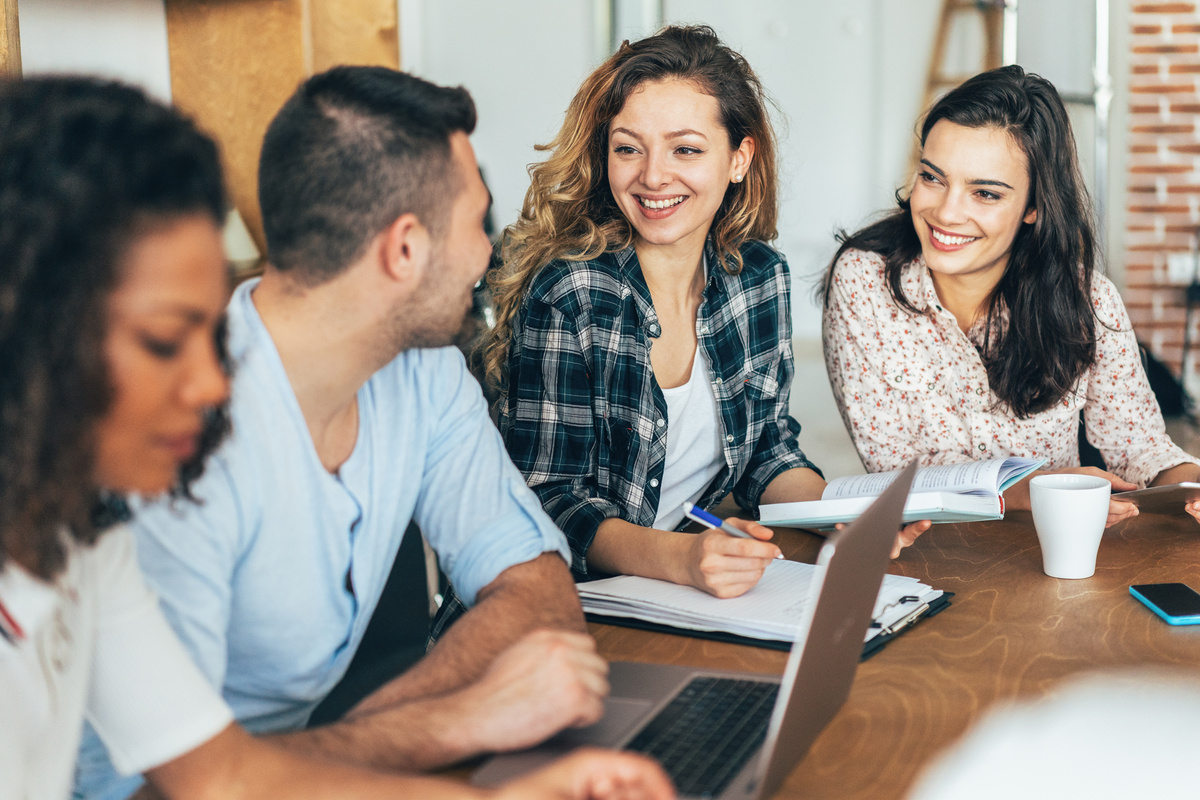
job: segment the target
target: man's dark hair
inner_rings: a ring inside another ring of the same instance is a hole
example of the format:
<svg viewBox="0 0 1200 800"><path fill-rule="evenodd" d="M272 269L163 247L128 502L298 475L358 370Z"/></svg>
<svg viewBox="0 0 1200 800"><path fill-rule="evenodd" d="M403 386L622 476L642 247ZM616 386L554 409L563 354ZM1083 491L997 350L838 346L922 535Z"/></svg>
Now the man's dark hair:
<svg viewBox="0 0 1200 800"><path fill-rule="evenodd" d="M106 521L94 513L103 503L118 500L95 484L95 441L97 426L113 401L104 351L109 293L119 286L124 255L139 237L182 216L204 214L219 226L225 217L226 202L215 144L189 121L132 87L94 79L55 77L0 83L0 568L18 552L26 569L47 580L65 566L64 532L85 543L93 542ZM204 456L219 442L229 423L223 408L211 412L198 455L182 468L176 493L187 495L186 484L200 474Z"/></svg>
<svg viewBox="0 0 1200 800"><path fill-rule="evenodd" d="M436 234L440 234L461 182L451 157L450 134L472 132L476 122L475 107L466 89L441 87L413 76L381 67L342 66L316 75L304 82L276 115L265 135L259 166L259 196L270 261L276 269L292 272L307 285L317 284L332 278L361 255L370 241L402 214L413 213Z"/></svg>

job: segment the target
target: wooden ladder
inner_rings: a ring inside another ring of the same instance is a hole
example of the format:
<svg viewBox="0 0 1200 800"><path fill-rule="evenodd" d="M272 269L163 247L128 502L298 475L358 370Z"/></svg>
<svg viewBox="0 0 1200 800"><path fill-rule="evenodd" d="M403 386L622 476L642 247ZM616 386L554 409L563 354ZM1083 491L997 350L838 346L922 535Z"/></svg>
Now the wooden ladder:
<svg viewBox="0 0 1200 800"><path fill-rule="evenodd" d="M937 32L935 38L925 91L923 110L927 110L943 93L957 86L976 73L962 74L947 74L944 70L947 44L956 21L963 14L978 15L985 32L985 50L980 72L1002 67L1003 57L1003 26L1006 3L1002 0L943 0Z"/></svg>

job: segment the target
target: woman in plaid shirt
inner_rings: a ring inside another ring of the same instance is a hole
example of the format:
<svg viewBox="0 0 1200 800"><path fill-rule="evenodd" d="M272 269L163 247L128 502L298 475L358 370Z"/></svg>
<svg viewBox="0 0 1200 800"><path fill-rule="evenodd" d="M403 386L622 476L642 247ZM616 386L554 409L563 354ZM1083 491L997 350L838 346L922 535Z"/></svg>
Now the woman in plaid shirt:
<svg viewBox="0 0 1200 800"><path fill-rule="evenodd" d="M708 27L673 27L621 49L582 84L545 162L534 167L521 219L504 234L504 266L490 279L499 321L484 348L485 372L501 391L499 425L511 456L572 545L575 571L635 574L689 584L724 598L748 591L779 552L768 529L749 520L729 520L752 538L739 539L719 531L684 535L683 501L710 507L731 492L741 507L819 498L825 481L796 443L800 427L787 411L793 369L788 270L784 257L764 242L776 238L777 188L775 145L760 82L742 56L724 46ZM921 522L902 533L897 549L928 526Z"/></svg>

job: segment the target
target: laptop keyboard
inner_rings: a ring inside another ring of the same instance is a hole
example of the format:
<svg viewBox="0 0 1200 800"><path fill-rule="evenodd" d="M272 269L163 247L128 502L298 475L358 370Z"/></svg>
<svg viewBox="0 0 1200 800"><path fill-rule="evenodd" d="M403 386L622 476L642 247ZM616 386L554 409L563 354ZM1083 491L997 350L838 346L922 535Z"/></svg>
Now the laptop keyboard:
<svg viewBox="0 0 1200 800"><path fill-rule="evenodd" d="M673 780L680 795L707 797L718 796L764 741L778 691L778 684L749 680L709 677L698 677L693 680L637 734L625 748L657 759Z"/></svg>

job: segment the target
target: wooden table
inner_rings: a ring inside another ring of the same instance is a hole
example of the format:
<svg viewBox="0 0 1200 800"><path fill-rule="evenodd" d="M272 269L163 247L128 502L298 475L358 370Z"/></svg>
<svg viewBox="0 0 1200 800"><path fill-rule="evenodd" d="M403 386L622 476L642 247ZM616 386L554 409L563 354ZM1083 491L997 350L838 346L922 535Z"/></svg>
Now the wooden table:
<svg viewBox="0 0 1200 800"><path fill-rule="evenodd" d="M1012 512L1001 522L933 526L890 569L956 594L952 605L940 615L921 622L860 666L848 702L818 739L777 796L781 798L904 798L924 766L990 708L1049 693L1068 676L1101 668L1183 666L1195 674L1200 662L1200 627L1169 627L1128 594L1129 584L1178 581L1200 588L1200 527L1189 517L1144 515L1107 530L1100 548L1096 575L1086 580L1061 580L1045 576L1029 512ZM685 664L774 673L783 672L786 653L603 625L591 625L602 654L610 659ZM781 531L777 538L787 557L812 562L820 545L819 537L798 531Z"/></svg>

